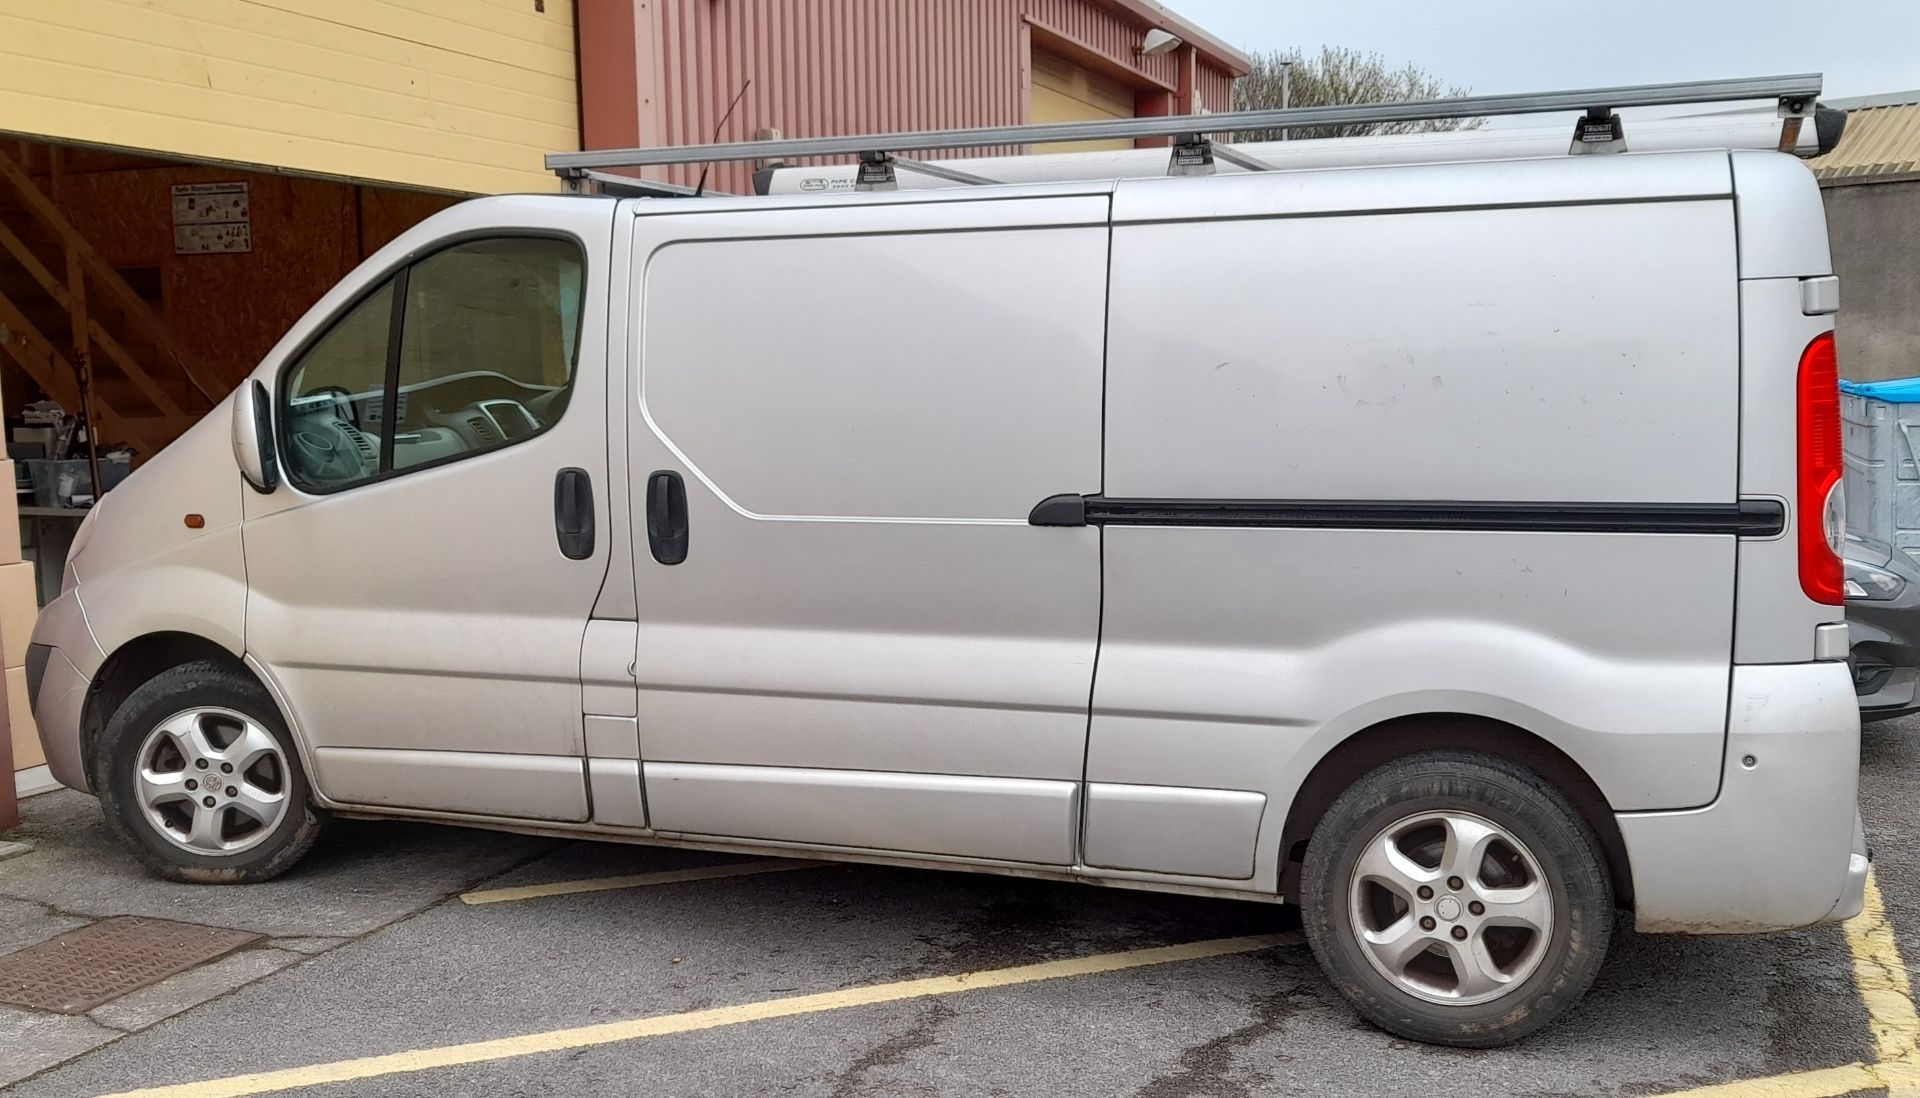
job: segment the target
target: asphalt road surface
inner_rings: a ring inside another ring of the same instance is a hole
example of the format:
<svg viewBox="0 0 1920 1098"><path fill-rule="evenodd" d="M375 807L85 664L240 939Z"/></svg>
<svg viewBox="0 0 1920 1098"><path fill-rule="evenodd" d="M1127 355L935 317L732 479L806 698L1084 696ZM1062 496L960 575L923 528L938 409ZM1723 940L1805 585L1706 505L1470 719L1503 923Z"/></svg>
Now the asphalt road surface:
<svg viewBox="0 0 1920 1098"><path fill-rule="evenodd" d="M1441 1050L1393 1039L1359 1021L1322 980L1287 908L965 874L766 862L725 855L529 838L424 825L341 822L301 868L269 885L228 888L173 885L147 877L114 845L91 798L64 792L28 800L20 835L35 852L0 863L0 954L111 915L147 915L255 931L258 944L78 1017L0 1008L0 1084L19 1097L96 1095L171 1086L175 1097L291 1092L300 1095L1658 1095L1730 1083L1716 1098L1881 1092L1896 1053L1918 1038L1910 997L1875 994L1920 954L1920 719L1869 726L1863 760L1863 805L1892 932L1854 924L1761 938L1619 937L1591 996L1555 1028L1516 1047L1488 1052Z"/></svg>

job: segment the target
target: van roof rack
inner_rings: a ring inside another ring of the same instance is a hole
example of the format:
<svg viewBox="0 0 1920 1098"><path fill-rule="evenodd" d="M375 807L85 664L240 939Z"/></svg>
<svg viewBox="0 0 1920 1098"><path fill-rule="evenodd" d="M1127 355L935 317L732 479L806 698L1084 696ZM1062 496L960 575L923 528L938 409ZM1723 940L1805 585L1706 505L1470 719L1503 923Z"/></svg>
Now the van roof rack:
<svg viewBox="0 0 1920 1098"><path fill-rule="evenodd" d="M1361 124L1383 124L1581 111L1568 149L1569 153L1614 152L1625 150L1625 131L1617 110L1772 98L1777 104L1779 150L1794 151L1803 145L1803 121L1814 117L1823 83L1821 73L1804 74L1380 103L972 128L568 152L547 154L546 167L560 176L568 191L604 190L664 197L686 195L688 188L607 173L611 169L748 161L779 164L810 157L858 157L856 190L892 189L896 167L957 184L986 184L1000 181L938 163L902 157L903 152L1025 146L1033 144L1164 137L1173 139L1168 174L1210 174L1216 158L1247 171L1271 170L1273 166L1209 135ZM1829 111L1817 124L1820 152L1837 143L1844 115Z"/></svg>

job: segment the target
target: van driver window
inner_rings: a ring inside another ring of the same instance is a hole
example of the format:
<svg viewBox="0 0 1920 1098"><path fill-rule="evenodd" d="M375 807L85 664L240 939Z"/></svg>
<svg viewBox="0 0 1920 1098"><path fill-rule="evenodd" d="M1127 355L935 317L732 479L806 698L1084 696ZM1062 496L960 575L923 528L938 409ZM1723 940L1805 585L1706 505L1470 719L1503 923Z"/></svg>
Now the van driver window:
<svg viewBox="0 0 1920 1098"><path fill-rule="evenodd" d="M286 376L283 437L290 478L304 489L325 491L510 445L538 435L564 412L571 390L579 337L583 271L581 252L574 242L549 238L513 237L464 242L424 257L359 302L308 348ZM394 318L395 293L402 295L400 315ZM388 377L397 376L397 392L389 392ZM395 318L399 324L398 339L389 339Z"/></svg>
<svg viewBox="0 0 1920 1098"><path fill-rule="evenodd" d="M582 264L578 247L570 242L537 237L475 241L442 251L416 264L409 273L400 348L399 393L392 468L398 470L509 444L533 436L563 413L569 396L577 338Z"/></svg>

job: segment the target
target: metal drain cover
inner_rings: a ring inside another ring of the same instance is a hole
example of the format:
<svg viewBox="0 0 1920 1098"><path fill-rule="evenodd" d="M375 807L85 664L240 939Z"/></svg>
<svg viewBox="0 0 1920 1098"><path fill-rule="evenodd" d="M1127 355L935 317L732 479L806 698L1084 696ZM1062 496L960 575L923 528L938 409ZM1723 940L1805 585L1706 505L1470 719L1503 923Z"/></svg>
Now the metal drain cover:
<svg viewBox="0 0 1920 1098"><path fill-rule="evenodd" d="M68 1014L82 1014L102 1004L206 962L261 938L256 933L125 915L74 930L0 958L0 1003Z"/></svg>

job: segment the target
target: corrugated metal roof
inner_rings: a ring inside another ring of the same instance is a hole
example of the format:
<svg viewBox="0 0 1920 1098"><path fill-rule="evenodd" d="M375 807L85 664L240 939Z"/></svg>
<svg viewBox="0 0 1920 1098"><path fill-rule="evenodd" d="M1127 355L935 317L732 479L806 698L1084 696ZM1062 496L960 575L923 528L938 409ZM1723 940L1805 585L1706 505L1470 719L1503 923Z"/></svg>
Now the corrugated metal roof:
<svg viewBox="0 0 1920 1098"><path fill-rule="evenodd" d="M1905 94L1872 98L1876 100L1894 100L1886 105L1863 106L1849 111L1845 130L1839 145L1834 151L1810 161L1815 174L1822 179L1832 179L1920 173L1920 93Z"/></svg>

